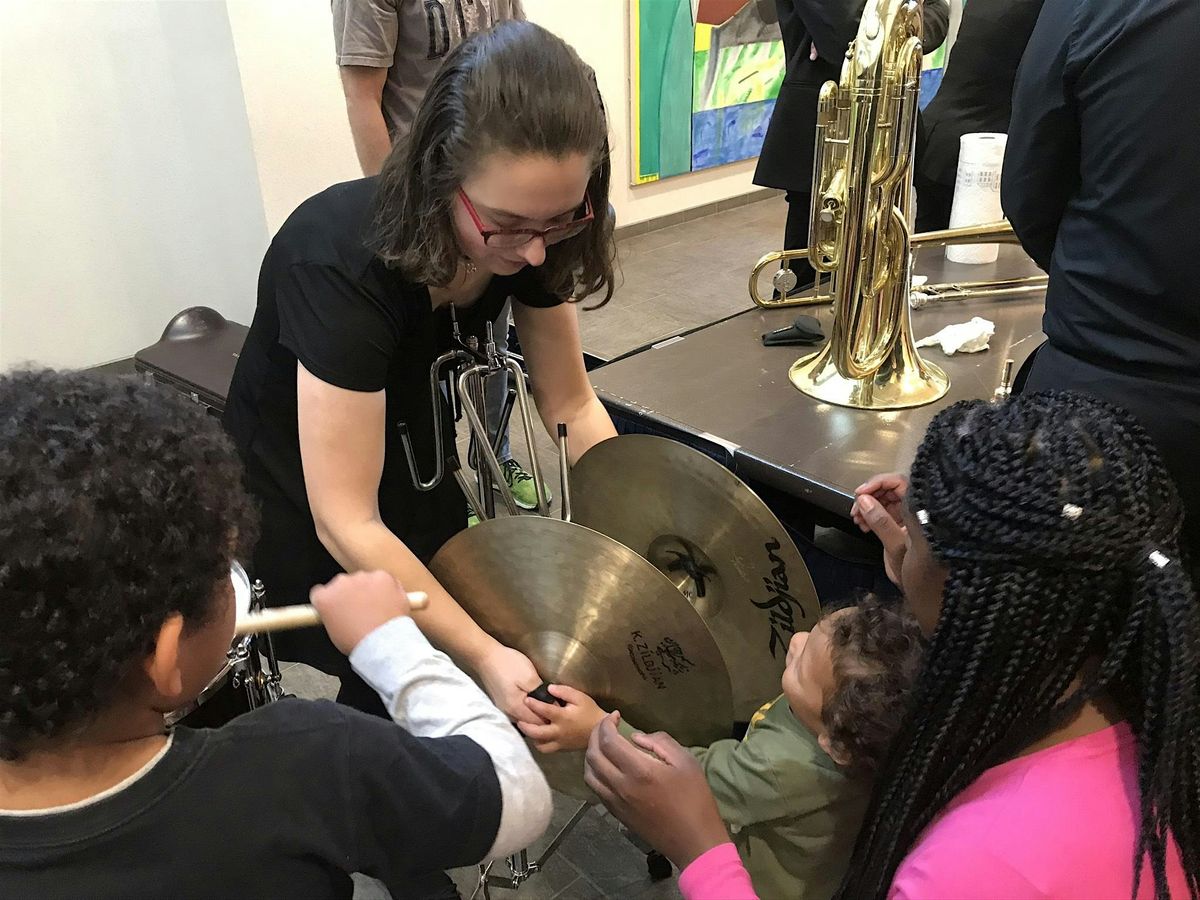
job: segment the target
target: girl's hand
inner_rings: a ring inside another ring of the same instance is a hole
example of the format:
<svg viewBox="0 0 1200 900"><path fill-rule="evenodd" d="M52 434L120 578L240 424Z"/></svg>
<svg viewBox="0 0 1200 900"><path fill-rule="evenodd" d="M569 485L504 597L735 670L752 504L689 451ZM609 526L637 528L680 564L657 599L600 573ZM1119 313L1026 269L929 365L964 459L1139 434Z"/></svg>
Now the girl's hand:
<svg viewBox="0 0 1200 900"><path fill-rule="evenodd" d="M604 718L592 733L586 757L585 781L614 815L682 870L703 853L730 840L701 766L692 754L664 733L635 735L632 742L621 735L616 726L620 714L614 713Z"/></svg>
<svg viewBox="0 0 1200 900"><path fill-rule="evenodd" d="M855 489L855 499L851 512L851 517L864 533L872 530L863 512L862 505L862 497L870 497L880 504L898 525L903 525L902 507L909 485L907 478L899 474L881 474L873 477Z"/></svg>
<svg viewBox="0 0 1200 900"><path fill-rule="evenodd" d="M852 518L862 531L875 533L883 545L885 571L891 581L901 588L901 572L908 544L906 527L903 522L903 503L908 490L908 482L905 476L894 474L876 476L856 489L856 497L851 512Z"/></svg>
<svg viewBox="0 0 1200 900"><path fill-rule="evenodd" d="M525 704L531 712L546 723L536 725L519 722L518 727L526 737L533 741L535 749L545 754L562 751L580 751L586 749L591 732L606 715L589 695L564 685L548 685L548 690L551 695L565 702L566 706L542 702L531 697L525 698Z"/></svg>

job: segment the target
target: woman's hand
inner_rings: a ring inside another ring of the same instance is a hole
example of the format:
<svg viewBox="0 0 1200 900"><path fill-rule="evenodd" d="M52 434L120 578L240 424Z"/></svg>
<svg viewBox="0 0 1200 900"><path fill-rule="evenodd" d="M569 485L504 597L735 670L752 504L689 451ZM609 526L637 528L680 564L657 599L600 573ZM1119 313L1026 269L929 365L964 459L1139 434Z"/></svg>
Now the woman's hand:
<svg viewBox="0 0 1200 900"><path fill-rule="evenodd" d="M909 487L907 478L898 474L876 475L855 490L856 497L850 515L863 532L873 532L883 544L885 571L890 580L899 587L902 566L907 547L907 531L903 521L903 503Z"/></svg>
<svg viewBox="0 0 1200 900"><path fill-rule="evenodd" d="M587 746L591 733L605 716L604 712L589 695L564 685L550 684L547 689L551 695L565 702L565 706L543 702L528 696L525 701L527 707L547 724L532 725L522 722L518 723L519 730L533 742L536 750L543 753L584 750Z"/></svg>
<svg viewBox="0 0 1200 900"><path fill-rule="evenodd" d="M498 708L515 721L535 725L540 725L545 723L525 705L526 695L541 685L541 679L531 661L523 653L498 643L483 657L475 668L486 692Z"/></svg>
<svg viewBox="0 0 1200 900"><path fill-rule="evenodd" d="M585 781L614 815L682 870L708 850L730 840L699 762L686 750L667 734L636 734L630 743L617 730L618 712L605 717L592 733L586 754Z"/></svg>

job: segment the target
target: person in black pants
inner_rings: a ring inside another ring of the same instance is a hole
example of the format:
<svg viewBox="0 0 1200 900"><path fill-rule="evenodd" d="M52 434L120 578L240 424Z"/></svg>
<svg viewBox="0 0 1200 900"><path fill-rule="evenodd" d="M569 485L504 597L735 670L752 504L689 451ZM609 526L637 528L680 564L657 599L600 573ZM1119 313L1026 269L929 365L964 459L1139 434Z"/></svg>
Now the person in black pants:
<svg viewBox="0 0 1200 900"><path fill-rule="evenodd" d="M1012 105L1012 91L1017 69L1045 0L971 0L966 5L939 90L922 113L917 142L917 160L914 172L917 204L916 229L920 233L949 227L961 137L965 134L985 132L1008 133Z"/></svg>
<svg viewBox="0 0 1200 900"><path fill-rule="evenodd" d="M1096 396L1128 409L1151 434L1178 484L1187 513L1187 541L1194 569L1200 552L1200 474L1194 461L1200 444L1200 304L1197 300L1196 261L1200 256L1200 107L1195 94L1194 39L1200 32L1200 5L1190 0L1046 0L1018 73L1001 190L1003 208L1028 255L1049 274L1043 329L1048 338L1032 364L1026 390L1072 390Z"/></svg>
<svg viewBox="0 0 1200 900"><path fill-rule="evenodd" d="M838 81L846 50L856 34L865 0L839 0L835 3L812 0L774 0L786 56L786 72L764 140L754 177L756 185L785 190L788 207L783 249L798 249L808 246L818 92L827 80ZM923 47L928 53L944 42L949 22L948 0L925 0L923 7ZM790 264L798 279L797 292L813 282L815 273L806 260L793 260Z"/></svg>

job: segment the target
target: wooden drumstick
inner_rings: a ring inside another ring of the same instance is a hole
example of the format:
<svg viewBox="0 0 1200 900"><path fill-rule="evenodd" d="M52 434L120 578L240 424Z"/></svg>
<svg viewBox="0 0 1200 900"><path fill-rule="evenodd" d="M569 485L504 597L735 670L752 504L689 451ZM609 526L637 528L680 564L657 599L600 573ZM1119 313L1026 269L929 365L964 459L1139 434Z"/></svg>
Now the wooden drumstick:
<svg viewBox="0 0 1200 900"><path fill-rule="evenodd" d="M322 621L316 608L311 605L294 605L289 606L265 609L249 613L237 620L235 627L235 635L239 636L317 626ZM428 595L422 591L408 593L407 597L411 610L421 610L427 608L429 604Z"/></svg>

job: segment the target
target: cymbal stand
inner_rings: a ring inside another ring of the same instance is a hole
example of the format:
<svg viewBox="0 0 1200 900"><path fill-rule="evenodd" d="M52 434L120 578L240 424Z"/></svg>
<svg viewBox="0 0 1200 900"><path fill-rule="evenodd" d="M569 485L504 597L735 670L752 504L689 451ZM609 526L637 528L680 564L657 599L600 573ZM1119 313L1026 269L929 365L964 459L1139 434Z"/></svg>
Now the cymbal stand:
<svg viewBox="0 0 1200 900"><path fill-rule="evenodd" d="M486 511L481 505L475 490L471 485L466 475L463 471L460 460L455 456L451 456L447 461L447 465L465 497L472 514L482 521L488 518Z"/></svg>
<svg viewBox="0 0 1200 900"><path fill-rule="evenodd" d="M459 404L456 375L465 366L473 365L482 359L477 347L477 340L472 337L466 340L462 338L454 307L450 306L453 348L437 358L430 367L429 384L433 418L435 467L433 475L427 479L421 478L407 422L397 423L412 482L417 491L427 492L438 486L444 478L447 455L444 445L443 432L443 397L457 421ZM448 455L454 465L458 465L457 450Z"/></svg>
<svg viewBox="0 0 1200 900"><path fill-rule="evenodd" d="M557 427L560 477L560 491L561 517L564 522L570 522L572 514L569 470L570 472L567 424L559 423Z"/></svg>
<svg viewBox="0 0 1200 900"><path fill-rule="evenodd" d="M256 653L251 654L250 663L250 675L258 684L264 702L273 702L285 696L280 668L273 644L271 633L264 633L257 636L263 640L263 647ZM262 581L256 579L251 586L251 597L250 610L257 611L265 608L265 587ZM264 673L261 663L262 657L266 660L267 668ZM241 646L248 647L253 645L241 641Z"/></svg>
<svg viewBox="0 0 1200 900"><path fill-rule="evenodd" d="M536 860L530 861L526 850L507 857L506 862L510 873L508 877L490 874L494 861L479 865L479 883L471 898L481 894L483 900L491 900L490 888L494 887L504 890L516 890L528 879L545 867L546 862L557 852L561 844L574 829L591 807L590 803L584 802L567 823L563 826Z"/></svg>
<svg viewBox="0 0 1200 900"><path fill-rule="evenodd" d="M458 392L464 412L476 439L476 450L483 462L476 467L480 501L485 508L494 507L492 485L498 490L509 514L518 516L519 510L506 482L483 413L486 379L507 370L515 390L515 409L519 415L529 451L531 472L534 482L539 514L545 517L550 513L537 452L531 402L525 382L525 373L520 364L506 353L499 352L496 347L491 323L487 323L484 361L463 370L458 374Z"/></svg>
<svg viewBox="0 0 1200 900"><path fill-rule="evenodd" d="M429 386L434 434L434 471L428 478L422 477L407 422L397 423L412 483L417 490L427 492L437 487L449 471L465 495L473 513L481 520L495 518L495 491L499 493L509 514L518 515L519 511L498 459L499 449L514 409L518 410L528 449L539 515L549 516L549 506L535 443L532 407L524 370L520 363L496 347L492 323L487 323L485 342L482 349L476 336L462 336L455 312L451 305L452 348L438 357L430 367ZM447 403L457 422L460 410L468 419L476 481L472 488L458 456L457 447L447 450L443 436L444 420L443 403ZM486 381L503 373L509 374L511 383L493 439L487 420L486 401ZM569 492L564 447L560 452L561 479L565 498L564 512L569 522Z"/></svg>

